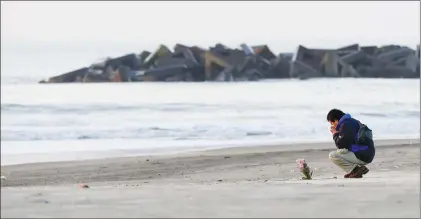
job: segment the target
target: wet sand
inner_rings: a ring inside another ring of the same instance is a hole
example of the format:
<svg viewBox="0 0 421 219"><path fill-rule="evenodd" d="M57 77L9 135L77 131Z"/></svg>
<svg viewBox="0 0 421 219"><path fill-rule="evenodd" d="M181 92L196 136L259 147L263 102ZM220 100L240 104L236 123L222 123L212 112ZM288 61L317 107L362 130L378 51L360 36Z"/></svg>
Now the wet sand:
<svg viewBox="0 0 421 219"><path fill-rule="evenodd" d="M305 144L235 148L167 155L114 158L80 161L42 163L2 166L1 170L8 180L2 181L1 199L1 217L8 217L416 217L420 216L419 181L420 145L419 140L394 140L378 142L376 160L367 167L371 170L363 179L343 179L343 173L327 159L329 151L333 149L333 144ZM305 158L315 171L314 180L302 181L294 163L297 158ZM87 184L90 188L79 188L80 183Z"/></svg>

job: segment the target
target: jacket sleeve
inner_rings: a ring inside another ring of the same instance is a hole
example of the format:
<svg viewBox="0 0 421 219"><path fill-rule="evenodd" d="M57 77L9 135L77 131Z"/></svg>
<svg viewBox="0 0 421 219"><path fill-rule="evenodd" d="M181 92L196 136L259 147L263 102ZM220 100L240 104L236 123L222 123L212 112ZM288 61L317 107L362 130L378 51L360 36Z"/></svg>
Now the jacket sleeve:
<svg viewBox="0 0 421 219"><path fill-rule="evenodd" d="M353 144L354 140L354 132L352 127L351 124L345 122L339 127L339 131L333 135L333 139L335 142L337 148L340 149L349 149L352 144Z"/></svg>

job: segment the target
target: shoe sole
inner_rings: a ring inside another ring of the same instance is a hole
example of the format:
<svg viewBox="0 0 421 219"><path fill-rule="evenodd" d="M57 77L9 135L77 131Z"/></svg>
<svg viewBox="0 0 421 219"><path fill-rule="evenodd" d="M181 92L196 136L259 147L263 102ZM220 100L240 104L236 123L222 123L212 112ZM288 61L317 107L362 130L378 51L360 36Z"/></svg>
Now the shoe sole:
<svg viewBox="0 0 421 219"><path fill-rule="evenodd" d="M347 177L344 178L362 178L363 176L364 175L368 173L369 171L369 169L364 166L363 169L355 173L355 175Z"/></svg>

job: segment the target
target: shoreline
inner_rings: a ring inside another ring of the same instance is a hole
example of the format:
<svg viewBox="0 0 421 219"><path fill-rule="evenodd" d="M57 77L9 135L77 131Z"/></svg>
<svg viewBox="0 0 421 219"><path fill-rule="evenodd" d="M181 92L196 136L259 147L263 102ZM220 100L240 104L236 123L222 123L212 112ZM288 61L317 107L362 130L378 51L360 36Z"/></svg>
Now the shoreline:
<svg viewBox="0 0 421 219"><path fill-rule="evenodd" d="M200 153L210 154L215 153L234 153L240 151L247 153L255 151L260 152L264 150L271 151L292 151L326 149L335 149L332 141L314 141L308 140L310 141L293 141L292 143L284 142L261 144L263 145L249 144L244 145L236 144L230 144L223 146L218 146L214 147L208 146L203 146L199 148L191 146L187 147L160 148L150 149L113 149L101 151L69 151L46 153L45 152L37 153L7 154L2 154L2 159L1 166L23 165L27 164L67 162L74 162L92 160L97 160L118 158L133 157L167 156L182 156ZM376 146L381 146L393 144L412 144L420 143L420 138L410 138L406 139L402 138L396 139L392 138L390 139L380 139L375 141Z"/></svg>
<svg viewBox="0 0 421 219"><path fill-rule="evenodd" d="M1 165L1 173L8 179L2 182L2 186L22 186L60 184L84 182L108 181L109 180L114 181L120 177L118 172L127 168L132 171L138 172L142 172L146 170L148 177L155 178L154 173L157 171L163 171L170 175L174 174L170 169L174 168L178 171L184 172L187 165L199 170L204 166L218 166L227 162L233 165L238 165L232 157L236 157L242 162L247 162L254 159L259 163L264 162L261 158L265 157L269 157L273 159L281 158L289 160L288 164L293 170L296 165L295 160L299 158L304 158L312 164L311 158L314 154L322 156L317 159L321 159L329 164L327 157L329 151L335 150L333 143L328 144L322 143L309 143L305 144L275 145L268 145L224 148L218 149L194 151L168 154L114 157L80 160L48 162L30 163L10 165ZM401 148L406 149L411 149L418 148L417 154L419 151L420 139L396 139L392 140L376 141L376 151L395 151ZM142 176L138 176L133 172L128 176L123 174L123 179L146 179ZM95 177L91 176L92 171L105 174L113 174L111 178L107 177L103 178L100 174ZM47 181L43 175L47 175L53 179L52 181ZM60 178L62 173L65 177L64 179ZM15 180L9 176L15 175ZM159 174L157 178L162 178Z"/></svg>

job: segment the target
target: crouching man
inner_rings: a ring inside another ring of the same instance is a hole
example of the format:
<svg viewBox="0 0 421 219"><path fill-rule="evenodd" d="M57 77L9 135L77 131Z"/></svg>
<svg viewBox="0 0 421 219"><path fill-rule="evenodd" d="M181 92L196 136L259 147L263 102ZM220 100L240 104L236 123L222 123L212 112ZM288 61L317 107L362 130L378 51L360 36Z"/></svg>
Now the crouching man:
<svg viewBox="0 0 421 219"><path fill-rule="evenodd" d="M375 154L374 142L373 142L371 130L366 126L342 111L337 109L331 109L327 115L327 120L331 126L330 132L331 130L335 144L338 149L329 153L329 159L347 173L343 176L346 178L362 178L363 175L369 172L369 169L365 166L373 161Z"/></svg>

